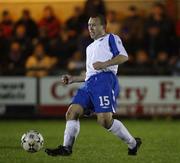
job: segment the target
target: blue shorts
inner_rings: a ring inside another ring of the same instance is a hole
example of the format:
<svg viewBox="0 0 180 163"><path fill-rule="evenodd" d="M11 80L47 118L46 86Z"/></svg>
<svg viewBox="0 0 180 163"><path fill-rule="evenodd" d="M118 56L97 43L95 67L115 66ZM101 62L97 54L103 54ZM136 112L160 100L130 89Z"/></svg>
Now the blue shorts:
<svg viewBox="0 0 180 163"><path fill-rule="evenodd" d="M115 113L116 111L116 100L119 94L120 89L117 77L111 72L102 72L95 75L94 75L87 80L82 87L77 90L76 94L72 100L71 104L77 104L81 105L84 109L85 112L90 109L92 111L98 113L111 112Z"/></svg>

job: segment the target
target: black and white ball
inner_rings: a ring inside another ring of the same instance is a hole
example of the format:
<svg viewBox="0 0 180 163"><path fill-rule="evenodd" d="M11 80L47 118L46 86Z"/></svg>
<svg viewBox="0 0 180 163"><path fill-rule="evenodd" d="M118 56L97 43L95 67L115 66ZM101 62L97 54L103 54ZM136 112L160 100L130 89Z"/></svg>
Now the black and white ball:
<svg viewBox="0 0 180 163"><path fill-rule="evenodd" d="M21 144L24 150L28 152L33 153L39 151L41 149L42 149L44 141L43 136L38 132L34 130L31 130L29 131L24 134L23 135L21 139Z"/></svg>

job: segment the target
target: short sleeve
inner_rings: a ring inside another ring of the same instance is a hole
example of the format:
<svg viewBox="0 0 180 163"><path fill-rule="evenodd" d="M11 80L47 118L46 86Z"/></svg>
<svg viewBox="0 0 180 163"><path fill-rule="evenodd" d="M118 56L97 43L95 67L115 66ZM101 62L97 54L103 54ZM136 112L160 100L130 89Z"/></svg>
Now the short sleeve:
<svg viewBox="0 0 180 163"><path fill-rule="evenodd" d="M125 49L119 36L111 34L109 36L109 41L110 51L112 52L113 56L114 57L118 55L121 55L128 56L128 55Z"/></svg>

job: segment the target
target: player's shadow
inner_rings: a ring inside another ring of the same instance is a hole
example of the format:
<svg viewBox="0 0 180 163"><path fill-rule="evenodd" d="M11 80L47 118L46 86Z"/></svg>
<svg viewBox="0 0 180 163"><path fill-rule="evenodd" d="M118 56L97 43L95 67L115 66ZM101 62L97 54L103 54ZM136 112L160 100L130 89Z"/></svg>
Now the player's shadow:
<svg viewBox="0 0 180 163"><path fill-rule="evenodd" d="M16 146L4 145L0 145L0 149L21 149L23 147L19 146Z"/></svg>

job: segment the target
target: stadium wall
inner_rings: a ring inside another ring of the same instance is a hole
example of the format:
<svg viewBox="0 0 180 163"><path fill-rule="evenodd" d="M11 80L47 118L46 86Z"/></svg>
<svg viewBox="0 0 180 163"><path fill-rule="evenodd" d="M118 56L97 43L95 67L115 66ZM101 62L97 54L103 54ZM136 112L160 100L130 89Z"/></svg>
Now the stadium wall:
<svg viewBox="0 0 180 163"><path fill-rule="evenodd" d="M72 97L75 93L80 84L72 84L68 86L62 86L57 77L47 77L39 79L34 78L18 77L0 77L0 117L60 117L64 116ZM123 116L133 117L166 116L180 116L180 78L176 77L145 77L120 77L119 80L121 87L121 92L117 102L117 114Z"/></svg>

